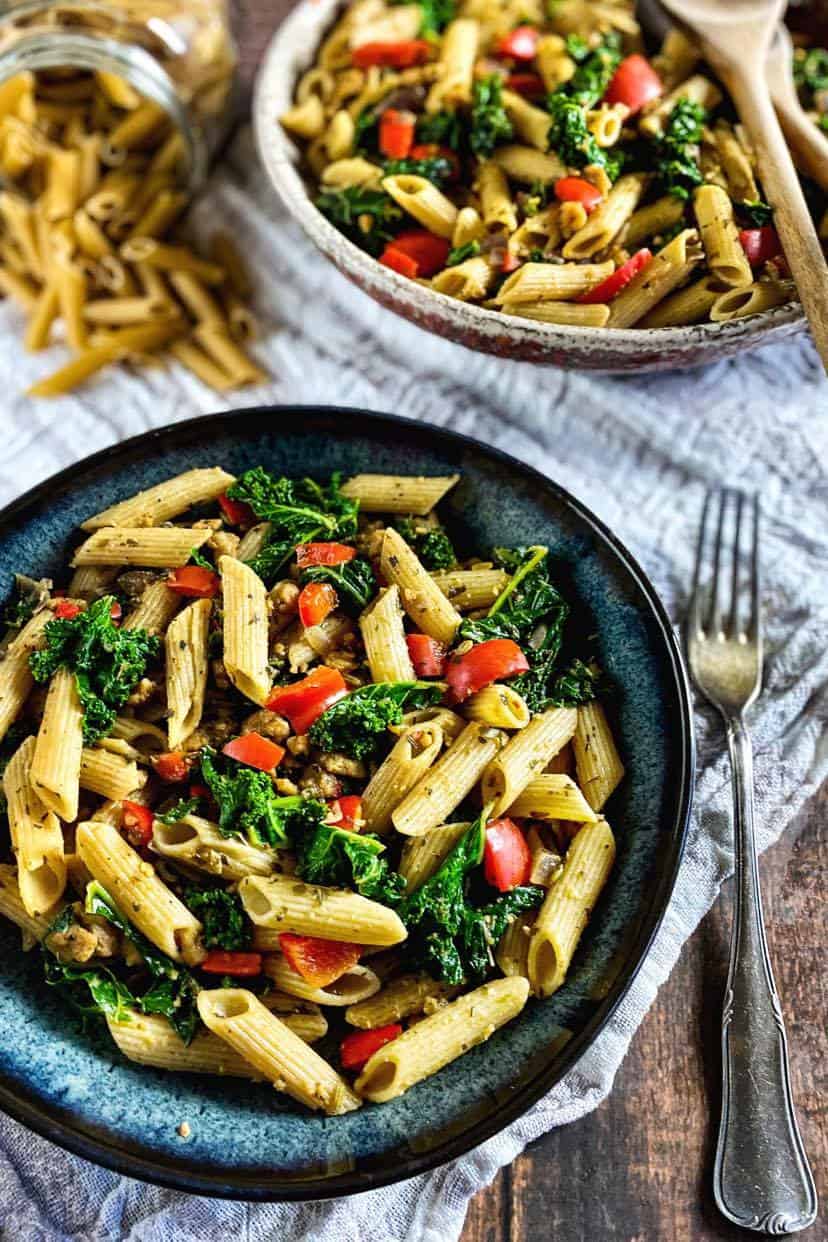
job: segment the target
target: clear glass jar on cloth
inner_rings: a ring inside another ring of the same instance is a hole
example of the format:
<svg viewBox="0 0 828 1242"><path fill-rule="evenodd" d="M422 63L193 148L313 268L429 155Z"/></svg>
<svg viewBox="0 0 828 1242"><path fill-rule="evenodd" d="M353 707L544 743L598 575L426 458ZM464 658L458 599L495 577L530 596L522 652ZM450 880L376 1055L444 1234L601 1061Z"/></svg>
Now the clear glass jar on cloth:
<svg viewBox="0 0 828 1242"><path fill-rule="evenodd" d="M182 172L189 189L194 191L205 176L210 157L225 136L235 110L237 57L229 8L223 0L128 0L102 3L73 0L59 3L30 0L4 5L0 23L0 85L28 71L46 71L57 76L53 96L60 102L60 71L83 70L94 72L100 82L107 83L115 102L133 92L165 111L183 140ZM129 149L116 144L103 151L103 160L115 168ZM128 142L142 141L140 129L146 108L126 132ZM71 102L71 76L67 73L63 98Z"/></svg>

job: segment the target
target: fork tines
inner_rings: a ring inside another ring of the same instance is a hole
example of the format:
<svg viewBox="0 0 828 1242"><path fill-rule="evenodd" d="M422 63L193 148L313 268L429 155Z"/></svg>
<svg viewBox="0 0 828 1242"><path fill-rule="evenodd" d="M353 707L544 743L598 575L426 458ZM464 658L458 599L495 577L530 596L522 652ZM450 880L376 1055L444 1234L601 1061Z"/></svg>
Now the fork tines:
<svg viewBox="0 0 828 1242"><path fill-rule="evenodd" d="M754 642L758 640L760 619L760 576L758 547L760 511L759 498L731 488L710 489L706 495L699 532L690 616L690 624L697 634L712 638L723 638ZM723 606L728 609L723 621ZM725 598L729 593L729 607Z"/></svg>

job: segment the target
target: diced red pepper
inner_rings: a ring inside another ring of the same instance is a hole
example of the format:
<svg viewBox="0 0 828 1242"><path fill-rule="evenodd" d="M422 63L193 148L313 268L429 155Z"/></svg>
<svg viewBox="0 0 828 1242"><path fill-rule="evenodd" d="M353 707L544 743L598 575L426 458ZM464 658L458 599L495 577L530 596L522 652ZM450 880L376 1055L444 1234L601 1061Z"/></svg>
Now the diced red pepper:
<svg viewBox="0 0 828 1242"><path fill-rule="evenodd" d="M337 565L348 562L356 557L356 549L345 544L334 542L310 542L297 545L296 550L297 566L301 569L318 565Z"/></svg>
<svg viewBox="0 0 828 1242"><path fill-rule="evenodd" d="M169 782L180 782L186 780L189 775L191 765L182 752L166 752L155 757L152 762L157 774L162 781Z"/></svg>
<svg viewBox="0 0 828 1242"><path fill-rule="evenodd" d="M530 71L510 73L506 83L508 89L529 99L538 99L544 97L546 93L546 87L540 75Z"/></svg>
<svg viewBox="0 0 828 1242"><path fill-rule="evenodd" d="M577 202L583 205L587 213L591 213L602 200L602 194L594 185L582 178L572 176L562 178L555 183L555 193L560 202Z"/></svg>
<svg viewBox="0 0 828 1242"><path fill-rule="evenodd" d="M414 142L416 122L416 115L409 111L387 108L380 117L379 130L379 150L387 159L405 159L409 155Z"/></svg>
<svg viewBox="0 0 828 1242"><path fill-rule="evenodd" d="M189 786L188 795L191 798L207 798L211 797L211 793L209 789L206 785L193 783Z"/></svg>
<svg viewBox="0 0 828 1242"><path fill-rule="evenodd" d="M122 802L122 824L123 834L131 845L137 849L147 848L152 838L154 816L150 807L125 799Z"/></svg>
<svg viewBox="0 0 828 1242"><path fill-rule="evenodd" d="M339 601L337 593L332 584L321 582L311 582L303 587L298 598L298 613L301 624L306 628L318 625L337 607Z"/></svg>
<svg viewBox="0 0 828 1242"><path fill-rule="evenodd" d="M110 608L110 616L113 621L119 621L122 617L122 607L118 601L113 601L113 602Z"/></svg>
<svg viewBox="0 0 828 1242"><path fill-rule="evenodd" d="M484 854L484 875L487 882L503 893L528 882L532 866L531 851L523 833L514 821L507 817L491 821L487 824Z"/></svg>
<svg viewBox="0 0 828 1242"><path fill-rule="evenodd" d="M416 39L394 42L376 41L366 43L353 50L351 58L354 66L361 68L367 68L373 66L400 68L407 68L423 64L430 58L432 46L427 40Z"/></svg>
<svg viewBox="0 0 828 1242"><path fill-rule="evenodd" d="M249 526L255 523L255 515L252 509L247 503L230 497L226 493L219 496L218 502L228 522L232 525Z"/></svg>
<svg viewBox="0 0 828 1242"><path fill-rule="evenodd" d="M406 641L410 658L417 677L440 677L444 675L446 655L446 648L444 644L426 634L415 633L406 635Z"/></svg>
<svg viewBox="0 0 828 1242"><path fill-rule="evenodd" d="M445 266L450 247L449 242L423 229L412 229L401 233L389 243L387 249L392 249L398 254L404 255L415 262L417 267L415 275L426 278L433 275Z"/></svg>
<svg viewBox="0 0 828 1242"><path fill-rule="evenodd" d="M401 275L411 279L417 278L418 273L418 266L416 260L402 252L395 249L393 243L388 243L379 259L380 263Z"/></svg>
<svg viewBox="0 0 828 1242"><path fill-rule="evenodd" d="M239 977L250 977L260 975L262 968L262 954L255 952L230 951L214 949L210 951L200 964L200 968L206 973Z"/></svg>
<svg viewBox="0 0 828 1242"><path fill-rule="evenodd" d="M398 1038L404 1030L400 1024L390 1024L383 1027L354 1031L343 1039L340 1046L340 1060L343 1068L349 1070L361 1070L373 1054L388 1043Z"/></svg>
<svg viewBox="0 0 828 1242"><path fill-rule="evenodd" d="M660 97L664 91L664 86L659 76L646 58L638 53L634 53L622 60L615 72L604 95L604 102L611 104L624 104L633 115L647 104Z"/></svg>
<svg viewBox="0 0 828 1242"><path fill-rule="evenodd" d="M458 180L460 172L460 162L458 154L448 147L432 143L414 144L409 154L411 159L424 160L441 157L448 161L452 168L451 181Z"/></svg>
<svg viewBox="0 0 828 1242"><path fill-rule="evenodd" d="M517 270L521 265L521 259L513 252L506 249L501 262L501 271L504 273L511 273Z"/></svg>
<svg viewBox="0 0 828 1242"><path fill-rule="evenodd" d="M194 598L211 598L218 592L220 581L218 574L206 568L195 565L188 565L171 570L166 581L168 588L178 595Z"/></svg>
<svg viewBox="0 0 828 1242"><path fill-rule="evenodd" d="M650 250L643 247L613 273L592 289L576 298L576 302L584 304L604 303L611 300L641 271L648 266L652 259L652 254Z"/></svg>
<svg viewBox="0 0 828 1242"><path fill-rule="evenodd" d="M780 240L776 231L771 225L739 231L739 238L751 267L758 267L781 254L782 250Z"/></svg>
<svg viewBox="0 0 828 1242"><path fill-rule="evenodd" d="M288 718L295 733L305 734L314 722L325 710L347 694L347 686L340 672L321 665L300 681L288 686L275 687L265 705L268 709Z"/></svg>
<svg viewBox="0 0 828 1242"><path fill-rule="evenodd" d="M64 619L69 620L75 618L82 610L81 606L74 602L68 599L60 598L55 603L54 615L56 619Z"/></svg>
<svg viewBox="0 0 828 1242"><path fill-rule="evenodd" d="M362 799L356 795L344 795L327 804L333 817L329 821L333 826L351 831L357 831L362 822Z"/></svg>
<svg viewBox="0 0 828 1242"><path fill-rule="evenodd" d="M539 32L535 27L523 25L518 27L505 36L501 38L497 46L497 55L506 56L521 61L532 61L536 54L539 37Z"/></svg>
<svg viewBox="0 0 828 1242"><path fill-rule="evenodd" d="M289 965L313 987L325 987L339 978L357 963L364 947L357 944L288 933L280 933L279 941L282 952Z"/></svg>
<svg viewBox="0 0 828 1242"><path fill-rule="evenodd" d="M446 677L451 695L455 702L459 702L494 682L517 675L528 670L529 664L520 647L511 639L493 639L475 645L462 655L451 658L446 667Z"/></svg>
<svg viewBox="0 0 828 1242"><path fill-rule="evenodd" d="M222 753L228 757L264 772L271 772L278 766L285 754L285 749L253 730L232 740L223 746Z"/></svg>

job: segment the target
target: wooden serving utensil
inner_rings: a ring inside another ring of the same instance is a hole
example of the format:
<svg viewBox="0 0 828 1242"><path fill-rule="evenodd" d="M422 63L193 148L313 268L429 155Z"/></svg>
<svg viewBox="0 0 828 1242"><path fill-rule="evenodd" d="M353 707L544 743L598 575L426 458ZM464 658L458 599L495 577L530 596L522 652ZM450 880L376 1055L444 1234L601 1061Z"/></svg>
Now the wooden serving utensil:
<svg viewBox="0 0 828 1242"><path fill-rule="evenodd" d="M779 25L770 46L766 68L766 77L775 109L786 139L799 169L828 193L828 138L808 116L800 104L793 77L793 44L786 26Z"/></svg>
<svg viewBox="0 0 828 1242"><path fill-rule="evenodd" d="M791 156L773 106L765 76L765 65L771 40L784 11L786 0L662 0L663 4L679 22L690 28L702 46L703 52L728 89L742 123L753 145L764 193L774 212L774 221L820 356L828 371L828 266L800 185Z"/></svg>

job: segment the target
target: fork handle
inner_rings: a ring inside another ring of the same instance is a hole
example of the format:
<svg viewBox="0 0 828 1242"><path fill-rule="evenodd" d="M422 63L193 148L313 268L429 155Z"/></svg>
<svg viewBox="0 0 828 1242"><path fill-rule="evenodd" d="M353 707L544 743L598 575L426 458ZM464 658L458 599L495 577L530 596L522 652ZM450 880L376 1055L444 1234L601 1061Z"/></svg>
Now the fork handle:
<svg viewBox="0 0 828 1242"><path fill-rule="evenodd" d="M735 905L728 976L722 1019L722 1109L714 1171L714 1195L720 1211L738 1226L771 1235L780 1235L806 1228L815 1220L817 1205L814 1183L798 1130L791 1091L786 1034L765 936L754 831L752 746L748 732L740 719L728 721L727 733L733 779L736 856Z"/></svg>

